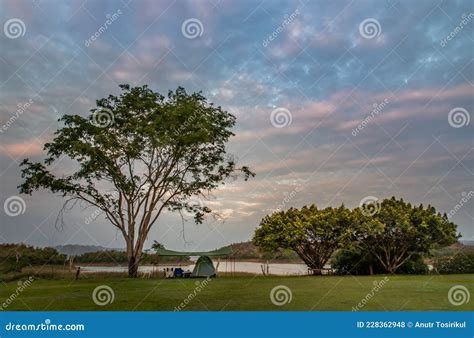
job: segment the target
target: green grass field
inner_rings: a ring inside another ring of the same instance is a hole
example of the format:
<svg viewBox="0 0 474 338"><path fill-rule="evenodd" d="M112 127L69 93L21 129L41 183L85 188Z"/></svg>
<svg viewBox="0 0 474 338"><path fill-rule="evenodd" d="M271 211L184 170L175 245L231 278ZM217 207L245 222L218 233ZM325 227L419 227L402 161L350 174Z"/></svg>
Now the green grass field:
<svg viewBox="0 0 474 338"><path fill-rule="evenodd" d="M205 279L131 279L119 277L99 276L77 281L36 279L10 303L4 310L173 310L192 294L194 295L182 309L199 311L212 310L216 311L247 310L277 310L350 311L374 289L374 282L383 280L384 276L358 277L321 276L291 277L224 277L213 279L199 291L195 291L198 282L204 283ZM474 297L474 275L437 275L433 276L388 276L388 280L360 310L365 311L383 310L394 311L418 310L423 311L464 311L474 310L474 300L460 306L452 306L448 300L448 290L455 285L464 285ZM104 306L97 306L92 299L93 290L100 285L110 286L114 292L114 302ZM270 299L271 290L280 284L290 288L292 295L291 302L281 306L274 305ZM8 282L0 287L0 300L3 302L17 292L18 282Z"/></svg>

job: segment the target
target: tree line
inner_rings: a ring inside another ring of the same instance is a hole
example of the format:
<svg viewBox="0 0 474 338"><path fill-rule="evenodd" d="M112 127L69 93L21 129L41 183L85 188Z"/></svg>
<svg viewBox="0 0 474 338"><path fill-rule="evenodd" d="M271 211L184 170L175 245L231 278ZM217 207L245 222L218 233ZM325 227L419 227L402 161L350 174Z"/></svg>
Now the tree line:
<svg viewBox="0 0 474 338"><path fill-rule="evenodd" d="M49 247L40 248L25 244L0 244L0 281L5 273L21 272L25 267L46 266L65 266L71 258L74 264L94 263L97 264L105 263L118 264L126 264L128 261L128 256L126 251L112 250L104 250L92 252L87 252L79 255L69 256L58 252L55 248ZM165 256L160 256L153 252L159 246L164 247L155 241L150 250L142 253L142 262L146 264L186 263L190 261L190 257L186 256L179 257Z"/></svg>
<svg viewBox="0 0 474 338"><path fill-rule="evenodd" d="M447 215L437 212L433 206L413 205L395 197L390 197L375 205L363 205L351 210L342 205L336 208L330 207L319 209L316 205L305 206L300 209L294 208L284 211L276 212L263 218L256 230L253 240L255 244L264 250L291 249L312 269L315 274L319 274L330 259L337 252L336 267L340 273L354 274L361 273L397 273L410 266L416 271L420 262L435 249L455 243L459 237L456 225L448 219Z"/></svg>
<svg viewBox="0 0 474 338"><path fill-rule="evenodd" d="M3 274L14 272L19 272L24 268L28 266L51 265L60 265L64 263L66 256L62 254L58 253L56 249L49 247L41 248L23 244L0 244L0 279Z"/></svg>

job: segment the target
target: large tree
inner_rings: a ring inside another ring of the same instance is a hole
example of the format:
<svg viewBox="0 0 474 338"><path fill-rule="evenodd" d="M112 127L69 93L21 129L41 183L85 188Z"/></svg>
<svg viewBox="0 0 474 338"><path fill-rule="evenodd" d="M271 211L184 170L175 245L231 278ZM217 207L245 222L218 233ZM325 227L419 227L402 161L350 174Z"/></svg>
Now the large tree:
<svg viewBox="0 0 474 338"><path fill-rule="evenodd" d="M258 246L266 250L274 250L278 248L289 249L294 250L305 263L311 268L315 274L319 274L335 250L344 246L351 241L353 232L354 221L350 210L342 206L338 208L329 207L324 209L319 209L314 205L300 209L292 208L286 211L277 212L264 217L256 231L253 241Z"/></svg>
<svg viewBox="0 0 474 338"><path fill-rule="evenodd" d="M377 212L370 217L359 208L354 209L355 217L360 220L357 232L357 246L377 260L387 273L395 273L398 268L415 256L425 256L434 248L448 245L456 242L458 237L455 224L449 221L447 215L438 213L433 206L429 205L425 208L422 204L418 206L413 206L402 199L391 198L381 201Z"/></svg>
<svg viewBox="0 0 474 338"><path fill-rule="evenodd" d="M179 211L184 210L193 214L196 222L202 222L204 215L212 211L207 207L194 201L218 187L227 178L240 172L245 179L254 174L246 167L237 168L235 163L227 154L225 144L233 134L231 130L235 123L235 117L209 102L199 93L188 94L182 87L169 92L167 97L155 92L145 86L132 88L127 85L121 85L122 93L118 96L111 95L96 102L96 106L88 116L74 115L64 115L60 120L66 125L57 131L52 142L45 144L47 158L42 162L34 163L27 159L22 162L22 176L25 180L19 187L22 193L30 194L37 189L47 189L66 198L65 206L78 201L95 207L101 211L112 225L120 231L126 243L129 262L128 269L129 276L136 277L144 244L150 230L164 210ZM74 161L74 167L59 173L56 166L63 157Z"/></svg>

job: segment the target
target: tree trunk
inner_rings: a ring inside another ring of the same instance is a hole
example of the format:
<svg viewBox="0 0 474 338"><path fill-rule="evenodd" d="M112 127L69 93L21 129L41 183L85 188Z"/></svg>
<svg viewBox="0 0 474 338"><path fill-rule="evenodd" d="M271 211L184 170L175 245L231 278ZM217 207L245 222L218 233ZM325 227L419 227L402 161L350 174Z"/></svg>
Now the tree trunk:
<svg viewBox="0 0 474 338"><path fill-rule="evenodd" d="M369 266L369 275L374 275L373 265L371 263Z"/></svg>
<svg viewBox="0 0 474 338"><path fill-rule="evenodd" d="M312 274L315 275L322 275L322 269L324 268L324 264L319 263L321 262L317 262L311 261L312 262L307 261L305 262L312 271Z"/></svg>
<svg viewBox="0 0 474 338"><path fill-rule="evenodd" d="M139 257L138 259L135 255L131 255L129 258L128 267L128 276L134 278L136 278L138 275L138 269Z"/></svg>

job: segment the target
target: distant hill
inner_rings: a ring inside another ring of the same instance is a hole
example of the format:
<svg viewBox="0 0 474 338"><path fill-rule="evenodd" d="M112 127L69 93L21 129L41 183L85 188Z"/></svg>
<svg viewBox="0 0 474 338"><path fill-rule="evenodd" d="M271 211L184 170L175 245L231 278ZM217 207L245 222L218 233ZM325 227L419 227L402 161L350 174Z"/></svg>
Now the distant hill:
<svg viewBox="0 0 474 338"><path fill-rule="evenodd" d="M467 246L474 246L474 240L460 240L461 243Z"/></svg>
<svg viewBox="0 0 474 338"><path fill-rule="evenodd" d="M435 256L452 256L456 254L461 252L468 253L474 253L474 245L470 244L466 244L466 242L466 241L460 241L447 247L442 248L435 250L434 251ZM471 241L467 241L468 242L473 242Z"/></svg>
<svg viewBox="0 0 474 338"><path fill-rule="evenodd" d="M106 248L101 246L79 245L74 244L70 244L68 245L60 246L56 246L55 248L58 252L62 254L76 256L81 255L86 253L104 251L125 251L124 249L120 249Z"/></svg>

